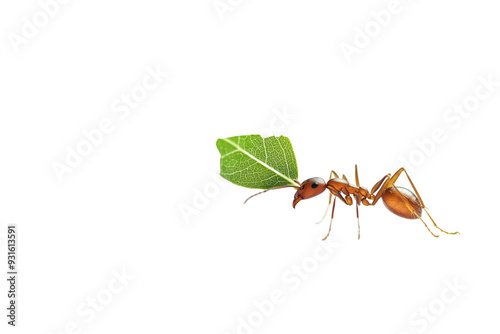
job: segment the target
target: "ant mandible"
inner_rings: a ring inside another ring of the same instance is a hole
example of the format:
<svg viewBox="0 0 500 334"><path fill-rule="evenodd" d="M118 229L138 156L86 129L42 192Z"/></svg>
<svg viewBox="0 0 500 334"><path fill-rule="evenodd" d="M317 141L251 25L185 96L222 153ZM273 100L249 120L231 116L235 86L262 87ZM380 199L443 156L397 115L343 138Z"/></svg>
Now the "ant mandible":
<svg viewBox="0 0 500 334"><path fill-rule="evenodd" d="M314 197L322 193L327 189L330 191L328 208L331 203L332 195L334 196L331 218L328 234L322 239L325 240L330 235L336 200L338 198L347 205L353 205L353 196L356 202L356 210L358 225L358 240L360 236L359 213L358 205L372 206L376 204L381 198L388 210L401 217L409 219L420 219L430 233L435 237L440 237L432 232L422 218L422 210L424 210L427 214L436 228L447 234L459 234L459 232L448 232L440 228L434 221L428 212L420 196L411 179L405 169L401 168L392 176L388 174L375 184L370 192L365 187L361 187L359 181L357 165L355 165L355 175L356 185L350 184L344 174L341 179L336 172L332 170L328 182L319 177L310 178L301 183L295 180L298 186L285 186L277 187L263 191L249 197L245 203L251 198L268 191L272 190L292 187L297 190L294 196L293 205L294 209L298 202L302 200ZM394 185L403 171L405 173L415 193L403 187L399 187Z"/></svg>

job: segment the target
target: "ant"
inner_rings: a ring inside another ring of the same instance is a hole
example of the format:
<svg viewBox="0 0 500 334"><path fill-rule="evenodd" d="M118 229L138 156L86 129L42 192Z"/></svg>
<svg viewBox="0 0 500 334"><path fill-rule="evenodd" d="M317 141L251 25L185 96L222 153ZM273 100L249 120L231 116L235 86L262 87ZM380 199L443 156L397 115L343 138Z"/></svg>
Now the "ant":
<svg viewBox="0 0 500 334"><path fill-rule="evenodd" d="M362 204L366 206L374 206L381 198L388 210L401 217L409 219L420 219L430 233L435 237L440 237L432 232L422 218L422 210L425 210L435 227L446 234L459 234L459 232L450 233L438 227L428 212L419 194L407 172L404 168L400 168L393 176L389 173L374 185L370 192L365 187L361 187L359 181L357 165L355 165L355 175L356 185L350 184L344 174L341 179L336 172L332 170L328 182L319 177L310 178L301 183L295 181L298 186L283 186L277 187L260 192L249 197L245 202L246 203L250 198L271 190L291 187L296 189L293 202L293 209L302 200L314 197L322 193L327 189L330 191L328 208L324 216L318 223L324 219L331 203L332 195L334 196L331 218L328 234L322 240L326 240L330 234L333 219L336 200L338 198L347 205L353 205L353 196L356 202L356 210L358 225L358 241L360 237L359 212L358 207ZM415 193L403 187L399 187L394 185L403 171L405 173Z"/></svg>

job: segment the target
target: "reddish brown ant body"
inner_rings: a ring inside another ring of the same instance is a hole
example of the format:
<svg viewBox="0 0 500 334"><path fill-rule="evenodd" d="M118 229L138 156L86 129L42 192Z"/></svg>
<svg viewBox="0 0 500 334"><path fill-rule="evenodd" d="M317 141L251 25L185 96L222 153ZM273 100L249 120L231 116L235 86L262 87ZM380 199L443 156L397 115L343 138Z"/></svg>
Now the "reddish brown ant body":
<svg viewBox="0 0 500 334"><path fill-rule="evenodd" d="M370 191L359 184L357 165L355 165L355 173L356 185L350 184L345 176L341 178L332 170L330 174L330 178L327 183L321 178L317 177L308 179L301 183L295 181L298 186L286 186L269 189L249 197L245 202L249 199L257 195L271 190L292 187L297 190L294 196L293 205L294 209L299 201L317 196L328 189L330 191L329 206L333 195L334 197L329 230L324 240L329 236L333 219L336 199L338 198L347 205L351 206L355 200L358 223L358 239L360 238L359 215L359 205L372 206L376 204L381 198L388 210L401 217L409 219L420 219L429 231L434 237L438 237L429 228L422 218L422 210L425 210L435 227L446 234L460 234L456 232L451 233L443 230L436 224L428 212L420 196L411 179L405 169L401 168L392 176L388 174L375 184ZM405 173L415 193L403 187L398 187L394 185L403 171Z"/></svg>

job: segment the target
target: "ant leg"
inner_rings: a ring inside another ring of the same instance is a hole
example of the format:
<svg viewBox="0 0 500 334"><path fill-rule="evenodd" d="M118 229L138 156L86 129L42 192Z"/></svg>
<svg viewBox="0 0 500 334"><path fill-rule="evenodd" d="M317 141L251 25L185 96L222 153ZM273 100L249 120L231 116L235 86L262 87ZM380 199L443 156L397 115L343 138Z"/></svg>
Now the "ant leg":
<svg viewBox="0 0 500 334"><path fill-rule="evenodd" d="M373 187L370 194L372 197L377 190L377 192L372 202L372 206L376 204L380 198L384 190L394 185L392 184L391 179L391 174L388 174L385 176L373 186ZM381 183L384 182L383 184Z"/></svg>
<svg viewBox="0 0 500 334"><path fill-rule="evenodd" d="M359 206L361 202L361 201L360 197L358 193L356 193L356 210L358 226L358 240L360 240L360 231L359 214Z"/></svg>
<svg viewBox="0 0 500 334"><path fill-rule="evenodd" d="M447 234L455 235L456 234L461 234L458 231L454 232L448 232L442 229L438 226L430 215L425 207L423 208L433 223L435 227L439 229L441 231Z"/></svg>
<svg viewBox="0 0 500 334"><path fill-rule="evenodd" d="M355 166L355 175L356 185L359 189L360 185L358 174L357 163Z"/></svg>
<svg viewBox="0 0 500 334"><path fill-rule="evenodd" d="M358 210L359 205L356 205L357 220L358 224L358 240L360 240L360 231L359 216L359 208Z"/></svg>
<svg viewBox="0 0 500 334"><path fill-rule="evenodd" d="M420 201L422 207L429 217L436 228L445 233L448 234L454 235L455 234L459 234L459 232L448 232L440 228L435 222L428 212L424 204L422 199L408 174L404 168L400 168L395 174L392 178L391 181L394 183L403 171L405 173L411 185L417 196Z"/></svg>
<svg viewBox="0 0 500 334"><path fill-rule="evenodd" d="M336 189L330 188L327 185L327 188L336 199L337 197L345 203L343 204L349 205L345 198L344 197L341 192L337 191Z"/></svg>
<svg viewBox="0 0 500 334"><path fill-rule="evenodd" d="M322 220L320 220L314 223L316 224L320 224L325 218L328 212L329 207L331 203L332 194L330 192L329 197L329 201L326 209L324 214L321 219Z"/></svg>
<svg viewBox="0 0 500 334"><path fill-rule="evenodd" d="M328 233L322 240L323 240L323 241L327 239L331 231L332 222L333 220L334 212L336 201L337 196L336 198L335 196L332 209L331 219Z"/></svg>
<svg viewBox="0 0 500 334"><path fill-rule="evenodd" d="M320 224L325 218L328 212L329 207L331 203L332 193L330 193L329 197L329 201L326 209L324 214L320 220L314 223L316 224ZM332 179L332 175L333 175L338 178L338 176L336 172L332 170L331 170L330 174L329 179Z"/></svg>
<svg viewBox="0 0 500 334"><path fill-rule="evenodd" d="M360 232L359 215L359 206L361 202L361 199L359 193L356 193L356 208L358 227L358 240L360 240ZM356 185L359 189L360 185L359 178L358 174L357 163L355 166L355 177Z"/></svg>

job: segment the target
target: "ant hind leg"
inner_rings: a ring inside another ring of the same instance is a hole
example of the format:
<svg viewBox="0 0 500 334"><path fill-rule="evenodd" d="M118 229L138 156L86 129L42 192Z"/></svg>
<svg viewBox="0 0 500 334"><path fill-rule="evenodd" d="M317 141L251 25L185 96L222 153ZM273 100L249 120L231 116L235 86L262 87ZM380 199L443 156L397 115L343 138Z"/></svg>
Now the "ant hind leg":
<svg viewBox="0 0 500 334"><path fill-rule="evenodd" d="M425 207L423 207L423 208L433 223L436 228L443 232L447 234L453 235L460 234L458 231L454 232L448 232L440 228L434 221Z"/></svg>
<svg viewBox="0 0 500 334"><path fill-rule="evenodd" d="M402 167L397 171L391 179L392 183L394 184L402 172L404 172L408 179L416 195L420 201L421 206L431 220L434 226L442 232L450 235L461 234L457 231L458 232L448 232L442 229L438 226L430 215L425 206L422 199L408 174L406 170ZM419 217L422 221L423 222L422 218L420 217ZM397 190L397 187L394 188Z"/></svg>

